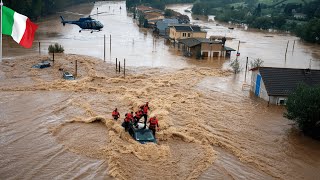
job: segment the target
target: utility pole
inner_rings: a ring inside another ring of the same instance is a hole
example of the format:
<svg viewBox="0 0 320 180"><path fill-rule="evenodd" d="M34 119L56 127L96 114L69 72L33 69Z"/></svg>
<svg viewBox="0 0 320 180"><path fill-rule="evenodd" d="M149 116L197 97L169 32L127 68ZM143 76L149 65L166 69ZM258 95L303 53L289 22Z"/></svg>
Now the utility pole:
<svg viewBox="0 0 320 180"><path fill-rule="evenodd" d="M112 43L112 38L110 33L110 58L111 60L111 55L112 47L111 49Z"/></svg>
<svg viewBox="0 0 320 180"><path fill-rule="evenodd" d="M248 56L246 62L245 76L245 84L246 82L246 77L247 73L248 61Z"/></svg>
<svg viewBox="0 0 320 180"><path fill-rule="evenodd" d="M287 52L289 41L290 40L288 40L286 48L285 57L285 61L286 59Z"/></svg>
<svg viewBox="0 0 320 180"><path fill-rule="evenodd" d="M120 59L119 62L119 74L121 72L120 67Z"/></svg>
<svg viewBox="0 0 320 180"><path fill-rule="evenodd" d="M77 60L75 60L75 77L77 77L77 68L78 70L77 65Z"/></svg>
<svg viewBox="0 0 320 180"><path fill-rule="evenodd" d="M106 37L104 33L104 63L106 61L105 58L106 54L105 50L106 52L106 47L105 49L106 43Z"/></svg>
<svg viewBox="0 0 320 180"><path fill-rule="evenodd" d="M116 74L118 70L118 68L117 70L118 62L116 57Z"/></svg>
<svg viewBox="0 0 320 180"><path fill-rule="evenodd" d="M240 39L239 41L237 51L236 60L238 60L238 56L240 55L239 51L240 43Z"/></svg>
<svg viewBox="0 0 320 180"><path fill-rule="evenodd" d="M294 50L295 44L295 39L293 44L292 55Z"/></svg>

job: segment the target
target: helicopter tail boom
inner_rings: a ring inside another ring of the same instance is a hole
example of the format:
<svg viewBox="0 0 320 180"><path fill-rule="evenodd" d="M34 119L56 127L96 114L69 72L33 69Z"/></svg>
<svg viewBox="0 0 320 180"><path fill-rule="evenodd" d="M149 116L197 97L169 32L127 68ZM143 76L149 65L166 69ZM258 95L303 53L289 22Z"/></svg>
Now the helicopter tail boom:
<svg viewBox="0 0 320 180"><path fill-rule="evenodd" d="M66 22L62 16L60 16L60 17L62 21L60 22L64 25L62 26L65 26Z"/></svg>

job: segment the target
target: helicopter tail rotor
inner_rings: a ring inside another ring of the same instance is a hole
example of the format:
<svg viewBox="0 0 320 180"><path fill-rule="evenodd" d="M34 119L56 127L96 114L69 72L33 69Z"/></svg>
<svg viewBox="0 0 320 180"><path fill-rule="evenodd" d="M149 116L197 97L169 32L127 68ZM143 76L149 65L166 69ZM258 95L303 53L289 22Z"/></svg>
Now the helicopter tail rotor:
<svg viewBox="0 0 320 180"><path fill-rule="evenodd" d="M60 17L62 21L61 22L63 25L64 27L65 25L66 24L64 19L61 15Z"/></svg>

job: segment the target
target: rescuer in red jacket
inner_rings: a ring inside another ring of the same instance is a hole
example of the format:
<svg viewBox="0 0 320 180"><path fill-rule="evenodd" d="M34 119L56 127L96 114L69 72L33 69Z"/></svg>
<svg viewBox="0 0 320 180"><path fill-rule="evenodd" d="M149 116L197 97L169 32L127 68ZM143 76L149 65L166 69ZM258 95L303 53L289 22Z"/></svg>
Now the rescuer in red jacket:
<svg viewBox="0 0 320 180"><path fill-rule="evenodd" d="M127 132L133 120L133 112L129 113L126 113L124 121L125 132L126 130Z"/></svg>
<svg viewBox="0 0 320 180"><path fill-rule="evenodd" d="M149 123L149 129L152 130L154 137L155 137L156 128L159 132L159 127L158 120L155 115L154 117L150 118L149 121L150 125Z"/></svg>
<svg viewBox="0 0 320 180"><path fill-rule="evenodd" d="M146 126L148 115L148 110L150 110L149 105L148 107L148 102L145 102L147 103L141 106L140 107L143 112L144 122L144 128L146 128Z"/></svg>
<svg viewBox="0 0 320 180"><path fill-rule="evenodd" d="M140 111L135 112L134 121L134 125L136 126L143 115L143 111L142 110L138 110Z"/></svg>
<svg viewBox="0 0 320 180"><path fill-rule="evenodd" d="M113 116L114 120L118 120L119 117L120 119L120 114L117 110L117 108L115 108L115 109L112 113L112 118Z"/></svg>

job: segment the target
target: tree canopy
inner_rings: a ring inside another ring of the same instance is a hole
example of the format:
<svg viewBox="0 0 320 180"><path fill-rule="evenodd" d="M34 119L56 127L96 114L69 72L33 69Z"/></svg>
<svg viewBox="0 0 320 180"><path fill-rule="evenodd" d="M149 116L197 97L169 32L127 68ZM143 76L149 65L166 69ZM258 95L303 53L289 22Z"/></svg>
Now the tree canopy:
<svg viewBox="0 0 320 180"><path fill-rule="evenodd" d="M140 5L145 5L150 6L157 9L164 10L166 4L181 3L192 3L196 1L194 0L126 0L126 4L127 8L131 8Z"/></svg>
<svg viewBox="0 0 320 180"><path fill-rule="evenodd" d="M320 86L316 87L310 87L301 83L296 89L296 90L289 95L288 100L286 104L287 112L285 115L287 118L296 122L301 130L306 134L314 138L320 139Z"/></svg>
<svg viewBox="0 0 320 180"><path fill-rule="evenodd" d="M88 0L18 0L20 1L14 0L3 0L4 5L9 7L14 10L33 19L36 19L37 17L45 15L59 11L61 9L71 5L86 2L88 2ZM31 9L33 10L31 12L30 8Z"/></svg>
<svg viewBox="0 0 320 180"><path fill-rule="evenodd" d="M243 1L239 0L197 0L191 11L195 14L204 15L215 15L217 20L228 22L229 21L236 23L243 23L247 24L251 27L261 29L278 29L293 32L303 40L313 43L320 43L319 26L320 28L320 0L306 1L301 2L280 0L269 1L257 0L247 0Z"/></svg>

